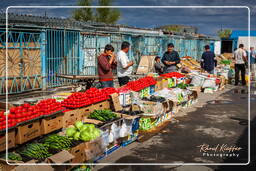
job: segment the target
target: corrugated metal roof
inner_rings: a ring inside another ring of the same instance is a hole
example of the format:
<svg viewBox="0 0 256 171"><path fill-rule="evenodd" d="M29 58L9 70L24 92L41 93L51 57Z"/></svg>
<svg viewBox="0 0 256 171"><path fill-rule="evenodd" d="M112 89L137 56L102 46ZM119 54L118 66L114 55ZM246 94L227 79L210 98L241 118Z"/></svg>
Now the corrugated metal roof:
<svg viewBox="0 0 256 171"><path fill-rule="evenodd" d="M248 36L248 31L246 30L233 30L231 36L229 37L235 39L242 36ZM250 32L250 36L256 36L256 30L251 30Z"/></svg>

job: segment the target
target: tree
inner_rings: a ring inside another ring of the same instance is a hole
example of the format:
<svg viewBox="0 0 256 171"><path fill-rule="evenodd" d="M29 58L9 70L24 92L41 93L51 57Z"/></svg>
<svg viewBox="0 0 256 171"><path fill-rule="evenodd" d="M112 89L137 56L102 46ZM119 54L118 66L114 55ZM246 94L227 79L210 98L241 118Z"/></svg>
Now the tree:
<svg viewBox="0 0 256 171"><path fill-rule="evenodd" d="M219 37L222 38L229 38L232 33L232 30L230 29L223 29L225 30L220 30L217 32Z"/></svg>
<svg viewBox="0 0 256 171"><path fill-rule="evenodd" d="M94 21L93 11L92 8L78 8L80 9L75 9L73 13L73 17L75 20L82 21ZM78 0L78 1L77 5L80 6L91 6L92 0Z"/></svg>
<svg viewBox="0 0 256 171"><path fill-rule="evenodd" d="M98 22L102 22L112 24L116 23L119 19L121 15L119 10L118 9L108 8L97 8L96 11L96 21ZM112 0L99 0L99 5L102 6L110 6L112 4Z"/></svg>
<svg viewBox="0 0 256 171"><path fill-rule="evenodd" d="M81 9L76 9L73 14L73 18L76 20L81 21L92 21L101 22L109 24L115 24L120 18L121 14L119 10L118 9L108 8L98 8L95 10L94 10L91 8L79 8ZM98 5L101 6L112 6L110 5L114 2L111 0L98 0ZM91 6L92 2L92 0L78 0L78 5L81 6Z"/></svg>

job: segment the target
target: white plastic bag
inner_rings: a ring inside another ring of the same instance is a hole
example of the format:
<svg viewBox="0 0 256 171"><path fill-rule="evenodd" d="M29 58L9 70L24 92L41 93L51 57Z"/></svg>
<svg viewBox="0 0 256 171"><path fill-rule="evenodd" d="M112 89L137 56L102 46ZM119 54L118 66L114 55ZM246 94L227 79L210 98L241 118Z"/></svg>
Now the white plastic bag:
<svg viewBox="0 0 256 171"><path fill-rule="evenodd" d="M202 88L215 88L216 86L216 80L214 79L206 79L203 84Z"/></svg>

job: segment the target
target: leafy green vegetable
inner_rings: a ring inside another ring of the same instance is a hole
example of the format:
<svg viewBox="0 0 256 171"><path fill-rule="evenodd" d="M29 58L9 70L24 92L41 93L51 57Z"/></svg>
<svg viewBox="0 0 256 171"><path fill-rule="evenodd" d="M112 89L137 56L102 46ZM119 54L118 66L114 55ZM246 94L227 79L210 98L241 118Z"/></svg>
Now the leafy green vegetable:
<svg viewBox="0 0 256 171"><path fill-rule="evenodd" d="M67 136L69 137L73 137L76 132L77 132L76 129L77 128L67 128L66 131Z"/></svg>
<svg viewBox="0 0 256 171"><path fill-rule="evenodd" d="M83 126L83 122L82 121L78 121L75 123L75 127L80 130L81 130Z"/></svg>

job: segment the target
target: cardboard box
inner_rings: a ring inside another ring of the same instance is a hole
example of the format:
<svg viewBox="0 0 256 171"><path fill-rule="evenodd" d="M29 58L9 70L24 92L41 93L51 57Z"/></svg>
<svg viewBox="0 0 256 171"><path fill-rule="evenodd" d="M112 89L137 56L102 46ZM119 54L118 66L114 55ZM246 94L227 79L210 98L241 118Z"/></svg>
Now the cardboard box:
<svg viewBox="0 0 256 171"><path fill-rule="evenodd" d="M100 137L92 141L88 142L87 142L84 144L85 146L84 145L85 149L84 151L85 155L85 161L87 161L91 160L96 157L101 155L102 153L103 155L104 149L102 147L102 138Z"/></svg>
<svg viewBox="0 0 256 171"><path fill-rule="evenodd" d="M69 150L70 154L71 154L75 157L72 159L71 158L71 163L83 163L85 160L85 155L84 151L85 145L86 144L82 143L74 147Z"/></svg>
<svg viewBox="0 0 256 171"><path fill-rule="evenodd" d="M172 110L173 113L178 113L181 108L181 105L178 105L178 102L173 101L173 105Z"/></svg>
<svg viewBox="0 0 256 171"><path fill-rule="evenodd" d="M71 160L74 159L74 156L67 151L65 150L62 151L54 155L47 158L46 161L47 163L51 163L60 164L59 166L54 165L53 167L55 171L65 171L70 169L71 167L68 165L60 165L63 163L71 163Z"/></svg>
<svg viewBox="0 0 256 171"><path fill-rule="evenodd" d="M63 128L63 114L61 111L60 113L53 116L47 117L42 119L41 124L42 134L47 134L56 130Z"/></svg>
<svg viewBox="0 0 256 171"><path fill-rule="evenodd" d="M100 102L92 105L92 108L93 110L92 113L94 110L99 110L110 109L110 104L109 100L105 100L105 101Z"/></svg>
<svg viewBox="0 0 256 171"><path fill-rule="evenodd" d="M162 82L162 89L167 88L168 88L168 80L167 79L163 79Z"/></svg>
<svg viewBox="0 0 256 171"><path fill-rule="evenodd" d="M64 111L63 122L63 127L65 128L69 126L70 125L76 124L74 123L77 121L81 121L82 119L82 114L80 110L81 109L74 109L76 110L72 110L65 112Z"/></svg>
<svg viewBox="0 0 256 171"><path fill-rule="evenodd" d="M89 106L84 107L80 109L80 110L82 117L86 116L93 112L94 110L94 106L93 105L89 105Z"/></svg>
<svg viewBox="0 0 256 171"><path fill-rule="evenodd" d="M9 149L15 147L15 130L12 130L8 131L8 147ZM5 151L6 149L6 135L7 134L3 133L1 134L0 135L0 152Z"/></svg>
<svg viewBox="0 0 256 171"><path fill-rule="evenodd" d="M149 101L142 101L141 110L145 112L141 115L157 116L162 114L165 113L168 107L168 103L166 102L160 103Z"/></svg>
<svg viewBox="0 0 256 171"><path fill-rule="evenodd" d="M148 74L148 73L153 71L154 69L154 60L155 56L141 56L140 62L138 66L136 74Z"/></svg>
<svg viewBox="0 0 256 171"><path fill-rule="evenodd" d="M54 170L51 166L47 165L18 165L18 164L35 163L38 161L36 160L31 160L25 163L21 161L18 161L8 160L9 163L12 163L12 165L9 165L4 159L0 159L0 171L54 171Z"/></svg>
<svg viewBox="0 0 256 171"><path fill-rule="evenodd" d="M114 111L118 111L122 110L122 107L120 103L119 96L117 93L112 94L110 95L112 102L111 104L110 102L110 108L114 110Z"/></svg>
<svg viewBox="0 0 256 171"><path fill-rule="evenodd" d="M16 143L18 144L22 144L28 141L38 137L41 136L41 131L40 122L39 120L35 120L37 121L30 122L26 124L19 126L18 126L17 130L16 139Z"/></svg>

